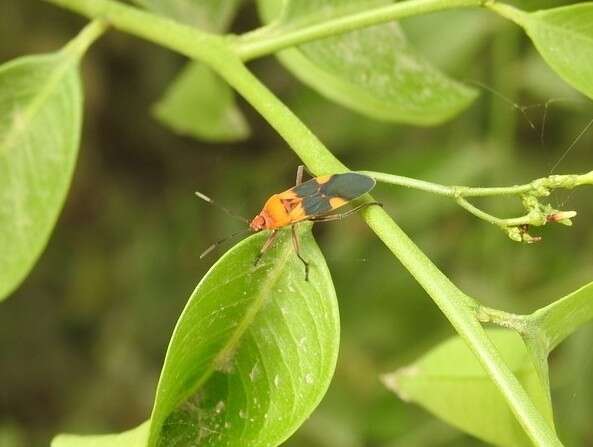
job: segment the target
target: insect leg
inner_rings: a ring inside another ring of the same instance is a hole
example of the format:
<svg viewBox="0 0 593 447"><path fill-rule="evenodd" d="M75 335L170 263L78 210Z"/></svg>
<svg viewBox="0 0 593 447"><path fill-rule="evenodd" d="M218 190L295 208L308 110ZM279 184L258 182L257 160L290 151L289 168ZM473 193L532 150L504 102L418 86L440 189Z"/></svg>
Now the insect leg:
<svg viewBox="0 0 593 447"><path fill-rule="evenodd" d="M302 183L304 170L304 165L299 165L297 169L296 180L295 185L296 183L296 186L300 185Z"/></svg>
<svg viewBox="0 0 593 447"><path fill-rule="evenodd" d="M300 246L298 237L295 230L295 226L293 224L291 227L292 235L292 239L295 250L298 257L301 260L305 267L305 280L308 281L309 275L309 263L301 256L300 251Z"/></svg>
<svg viewBox="0 0 593 447"><path fill-rule="evenodd" d="M343 213L335 214L324 216L312 217L307 220L315 222L325 222L332 221L341 220L349 216L366 207L374 205L383 206L381 202L371 202L367 203L364 203L353 208Z"/></svg>
<svg viewBox="0 0 593 447"><path fill-rule="evenodd" d="M304 165L299 165L297 169L296 183L296 187L302 183L303 178L303 174L306 172L309 176L314 177L316 176Z"/></svg>
<svg viewBox="0 0 593 447"><path fill-rule="evenodd" d="M254 266L258 266L257 265L261 259L264 254L271 245L275 238L277 234L277 230L272 230L271 234L270 235L263 245L259 252L254 261Z"/></svg>

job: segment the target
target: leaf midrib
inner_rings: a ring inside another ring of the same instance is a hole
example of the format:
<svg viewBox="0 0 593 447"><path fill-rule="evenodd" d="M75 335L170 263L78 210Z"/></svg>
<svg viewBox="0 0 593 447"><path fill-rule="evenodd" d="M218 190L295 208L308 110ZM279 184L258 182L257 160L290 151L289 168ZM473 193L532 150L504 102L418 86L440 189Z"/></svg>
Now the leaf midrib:
<svg viewBox="0 0 593 447"><path fill-rule="evenodd" d="M243 319L234 331L228 341L214 359L212 363L214 369L227 359L230 354L235 350L241 338L246 331L250 327L262 306L269 296L274 284L277 282L281 275L280 274L288 260L288 256L291 251L289 245L281 255L280 262L275 263L270 273L260 288L257 299L249 306Z"/></svg>
<svg viewBox="0 0 593 447"><path fill-rule="evenodd" d="M5 137L0 143L0 155L3 155L18 137L19 134L27 130L31 122L35 117L41 108L43 103L54 93L54 89L64 77L65 73L69 70L75 57L68 57L68 52L61 53L64 60L58 64L54 72L49 78L45 85L34 97L34 98L24 110L17 126L13 120L10 128ZM9 71L15 64L11 64L5 68L4 72ZM58 53L51 56L58 57ZM0 72L0 75L4 73Z"/></svg>

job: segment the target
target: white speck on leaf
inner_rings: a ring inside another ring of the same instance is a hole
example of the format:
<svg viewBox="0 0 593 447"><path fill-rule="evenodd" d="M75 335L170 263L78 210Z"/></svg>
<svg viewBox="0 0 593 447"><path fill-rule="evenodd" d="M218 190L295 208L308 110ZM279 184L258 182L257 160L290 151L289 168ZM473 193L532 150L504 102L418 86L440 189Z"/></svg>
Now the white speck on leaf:
<svg viewBox="0 0 593 447"><path fill-rule="evenodd" d="M259 375L260 371L259 368L257 360L253 367L249 373L250 380L253 382L256 380Z"/></svg>

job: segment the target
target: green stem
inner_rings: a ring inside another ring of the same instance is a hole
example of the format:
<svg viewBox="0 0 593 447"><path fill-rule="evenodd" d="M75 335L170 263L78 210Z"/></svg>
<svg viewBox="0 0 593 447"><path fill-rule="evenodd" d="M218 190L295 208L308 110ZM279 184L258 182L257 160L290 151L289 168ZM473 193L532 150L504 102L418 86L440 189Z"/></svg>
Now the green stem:
<svg viewBox="0 0 593 447"><path fill-rule="evenodd" d="M503 327L514 330L520 334L524 334L527 330L528 323L526 322L527 316L514 314L480 305L476 310L476 318L483 323L491 323Z"/></svg>
<svg viewBox="0 0 593 447"><path fill-rule="evenodd" d="M184 55L190 58L200 60L208 60L209 65L217 68L226 64L230 51L225 38L221 36L207 33L160 16L111 0L43 0L48 2L76 12L91 19L100 19L113 27L145 39ZM237 59L231 54L233 60Z"/></svg>
<svg viewBox="0 0 593 447"><path fill-rule="evenodd" d="M218 38L109 0L47 0L91 17L101 17L117 27L199 60L214 69L252 105L280 134L309 168L316 175L347 171L346 167L334 157L299 119L243 65L224 39ZM505 398L516 417L536 446L561 446L552 429L537 410L524 389L508 367L474 315L476 304L474 300L463 293L447 278L380 207L370 207L361 214L371 228L428 293L468 345Z"/></svg>
<svg viewBox="0 0 593 447"><path fill-rule="evenodd" d="M498 218L488 213L487 213L476 207L462 197L458 197L456 201L459 205L473 215L492 224L496 225L502 228L523 225L534 224L535 218L530 214L515 218L508 218L504 219Z"/></svg>
<svg viewBox="0 0 593 447"><path fill-rule="evenodd" d="M236 42L234 49L241 59L245 61L266 55L275 53L283 49L347 32L412 16L449 9L484 5L484 0L408 0L393 4L365 10L339 17L326 20L299 28L290 28L282 29L282 25L278 26L267 26L242 35Z"/></svg>
<svg viewBox="0 0 593 447"><path fill-rule="evenodd" d="M467 201L465 197L483 197L503 195L516 195L531 194L537 196L549 195L550 190L558 188L571 189L578 186L589 184L593 184L593 171L582 175L553 175L537 179L527 184L504 187L493 187L489 188L461 186L448 186L402 176L370 171L357 171L363 174L370 176L381 182L420 190L441 195L455 199L456 203L473 215L485 221L503 228L514 227L521 225L529 225L540 226L547 222L542 217L541 213L532 211L522 216L513 218L499 218L483 211Z"/></svg>
<svg viewBox="0 0 593 447"><path fill-rule="evenodd" d="M372 177L381 182L420 190L453 198L458 197L482 197L502 195L519 195L529 193L533 193L541 196L549 194L549 190L562 188L569 189L585 185L593 185L593 171L579 175L552 175L534 180L526 184L503 187L480 187L458 186L449 186L402 176L372 171L356 171Z"/></svg>
<svg viewBox="0 0 593 447"><path fill-rule="evenodd" d="M492 224L501 226L501 219L500 219L485 212L476 207L462 197L457 197L456 201L460 206L473 215Z"/></svg>
<svg viewBox="0 0 593 447"><path fill-rule="evenodd" d="M455 197L455 186L448 186L426 181L403 176L396 175L372 171L356 171L362 174L372 177L379 182L391 184L419 190L449 197Z"/></svg>
<svg viewBox="0 0 593 447"><path fill-rule="evenodd" d="M94 20L84 27L81 32L64 47L62 51L71 51L79 57L83 55L90 46L95 41L104 33L107 28L107 23L101 20Z"/></svg>

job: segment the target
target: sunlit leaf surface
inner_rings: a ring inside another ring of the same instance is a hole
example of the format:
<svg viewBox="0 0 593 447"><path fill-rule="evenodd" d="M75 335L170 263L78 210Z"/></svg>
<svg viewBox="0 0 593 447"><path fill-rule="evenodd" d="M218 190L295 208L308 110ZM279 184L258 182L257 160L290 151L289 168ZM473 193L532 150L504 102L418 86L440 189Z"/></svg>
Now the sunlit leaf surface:
<svg viewBox="0 0 593 447"><path fill-rule="evenodd" d="M593 2L584 3L540 11L528 14L521 14L521 22L540 53L546 61L565 81L593 100L593 46Z"/></svg>
<svg viewBox="0 0 593 447"><path fill-rule="evenodd" d="M531 317L534 324L538 331L542 342L545 346L545 353L547 354L566 338L582 325L590 321L593 317L593 283L590 283L547 306L536 311Z"/></svg>
<svg viewBox="0 0 593 447"><path fill-rule="evenodd" d="M438 345L411 365L383 377L384 383L402 399L417 403L452 425L485 441L499 446L512 447L524 446L531 447L532 444L515 418L498 389L486 374L476 358L461 338L454 337ZM546 392L543 388L523 342L517 333L506 330L489 330L488 335L531 398L538 409L550 420L552 416L548 403Z"/></svg>
<svg viewBox="0 0 593 447"><path fill-rule="evenodd" d="M296 49L285 50L278 55L282 63L301 80L325 96L343 105L376 119L422 125L434 125L451 118L469 105L477 95L474 90L452 80L433 67L410 46L397 23L393 22L301 45ZM307 0L289 1L281 14L281 0L258 0L264 22L269 23L280 17L269 30L270 35L279 35L294 29L387 3L383 1L357 0Z"/></svg>
<svg viewBox="0 0 593 447"><path fill-rule="evenodd" d="M61 209L70 183L77 156L81 129L82 113L82 98L77 64L79 57L78 53L65 50L54 54L26 57L15 60L0 66L0 301L16 288L31 269L44 248Z"/></svg>
<svg viewBox="0 0 593 447"><path fill-rule="evenodd" d="M336 297L327 267L307 225L299 225L302 255L311 262L310 281L305 281L303 265L294 252L289 231L282 231L272 248L257 267L252 263L268 234L255 235L240 243L221 258L200 283L190 298L174 330L159 383L151 421L149 445L170 446L277 446L296 430L315 408L325 393L334 371L339 345L339 323ZM115 438L90 437L78 438L81 446L117 446ZM67 446L68 435L55 439L54 447ZM137 438L137 432L129 432L119 436Z"/></svg>

